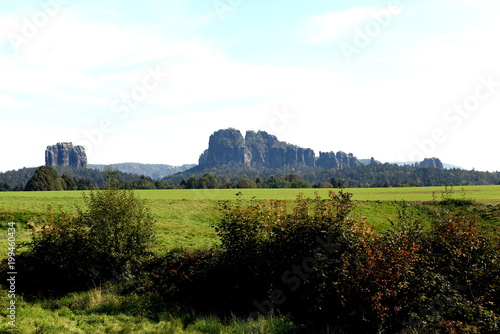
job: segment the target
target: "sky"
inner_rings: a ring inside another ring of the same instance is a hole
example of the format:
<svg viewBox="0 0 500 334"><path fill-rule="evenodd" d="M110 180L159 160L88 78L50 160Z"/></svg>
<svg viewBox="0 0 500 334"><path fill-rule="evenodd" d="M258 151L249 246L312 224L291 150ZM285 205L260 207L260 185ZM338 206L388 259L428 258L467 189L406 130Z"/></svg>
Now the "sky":
<svg viewBox="0 0 500 334"><path fill-rule="evenodd" d="M198 162L199 155L208 147L209 136L217 130L231 127L241 130L267 131L281 140L319 152L344 151L361 159L373 157L382 162L419 161L426 157L439 157L441 161L468 169L500 171L500 157L498 153L500 114L500 49L498 35L500 28L500 0L345 1L307 0L162 0L134 1L102 0L4 0L0 6L0 171L43 165L46 147L63 141L85 146L90 164L131 162L179 165Z"/></svg>

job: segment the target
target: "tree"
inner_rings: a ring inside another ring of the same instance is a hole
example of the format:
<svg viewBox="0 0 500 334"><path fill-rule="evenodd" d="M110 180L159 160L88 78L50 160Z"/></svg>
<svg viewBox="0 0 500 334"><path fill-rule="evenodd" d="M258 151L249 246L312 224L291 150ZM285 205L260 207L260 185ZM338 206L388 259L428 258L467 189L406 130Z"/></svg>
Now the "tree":
<svg viewBox="0 0 500 334"><path fill-rule="evenodd" d="M295 174L292 173L287 175L283 178L287 181L291 183L295 182L299 180L299 177Z"/></svg>
<svg viewBox="0 0 500 334"><path fill-rule="evenodd" d="M312 187L310 183L304 180L300 179L297 180L291 183L291 187L294 188L310 188Z"/></svg>
<svg viewBox="0 0 500 334"><path fill-rule="evenodd" d="M89 197L84 197L89 210L79 212L79 219L84 225L89 227L88 238L91 242L91 248L99 267L100 276L105 277L109 275L129 275L137 269L140 263L147 259L149 248L154 244L154 235L153 226L155 221L149 209L137 198L132 190L119 189L113 173L109 172L108 183L102 191L90 191Z"/></svg>
<svg viewBox="0 0 500 334"><path fill-rule="evenodd" d="M190 176L185 185L186 189L197 189L199 186L198 178L195 176Z"/></svg>
<svg viewBox="0 0 500 334"><path fill-rule="evenodd" d="M269 188L290 188L290 182L286 181L273 175L267 181Z"/></svg>
<svg viewBox="0 0 500 334"><path fill-rule="evenodd" d="M237 184L237 188L257 188L257 183L254 181L247 178L244 178Z"/></svg>
<svg viewBox="0 0 500 334"><path fill-rule="evenodd" d="M75 178L67 174L63 174L62 177L61 177L65 184L64 190L77 190L78 188Z"/></svg>
<svg viewBox="0 0 500 334"><path fill-rule="evenodd" d="M66 184L57 171L50 166L40 166L35 172L26 185L25 190L28 191L45 191L64 190L66 185Z"/></svg>
<svg viewBox="0 0 500 334"><path fill-rule="evenodd" d="M214 174L205 173L200 177L198 181L199 183L199 188L206 189L214 189L219 188L221 184L217 176L213 175Z"/></svg>

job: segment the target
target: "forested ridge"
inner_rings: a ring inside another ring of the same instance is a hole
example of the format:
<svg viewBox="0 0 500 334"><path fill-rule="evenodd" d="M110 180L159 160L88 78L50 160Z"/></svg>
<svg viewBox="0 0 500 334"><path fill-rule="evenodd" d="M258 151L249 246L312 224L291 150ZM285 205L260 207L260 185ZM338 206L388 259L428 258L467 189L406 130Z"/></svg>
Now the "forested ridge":
<svg viewBox="0 0 500 334"><path fill-rule="evenodd" d="M493 185L500 184L500 172L493 172L471 171L460 169L444 169L429 167L419 167L411 165L402 166L387 163L383 164L368 165L345 169L328 169L320 167L314 167L303 165L294 165L281 168L268 168L234 164L227 164L208 167L197 166L187 171L169 176L162 180L175 184L182 184L188 188L220 188L237 187L242 184L252 185L247 187L272 187L276 188L299 187L384 187L407 186L436 186L451 185L455 186L476 185Z"/></svg>
<svg viewBox="0 0 500 334"><path fill-rule="evenodd" d="M196 166L185 171L168 176L158 181L147 176L121 172L117 172L117 177L123 188L136 189L159 189L182 188L192 189L201 188L296 188L365 187L439 186L494 185L500 184L500 172L488 172L458 169L446 169L408 165L402 166L386 163L359 166L355 168L341 169L328 169L321 167L296 164L279 168L271 168L251 166L240 164L226 164L211 166ZM16 171L11 171L0 173L0 191L41 190L83 190L101 188L105 183L106 172L94 169L57 166L53 167L45 166L38 168L23 168ZM43 186L39 189L27 186L37 170L51 168L58 174L53 174L55 179L62 178L65 182L55 181L55 186Z"/></svg>

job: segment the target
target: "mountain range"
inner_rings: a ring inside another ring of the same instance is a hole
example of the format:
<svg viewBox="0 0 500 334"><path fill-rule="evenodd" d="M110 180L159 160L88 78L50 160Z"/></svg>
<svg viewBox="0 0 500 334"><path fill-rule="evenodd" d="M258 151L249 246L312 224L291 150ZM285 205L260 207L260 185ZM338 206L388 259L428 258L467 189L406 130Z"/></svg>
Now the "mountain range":
<svg viewBox="0 0 500 334"><path fill-rule="evenodd" d="M484 172L463 170L455 166L443 164L438 158L427 158L420 162L382 163L374 158L366 159L358 159L354 154L341 151L320 152L316 154L311 148L304 148L280 140L275 136L264 131L246 131L245 136L238 130L230 128L216 131L208 138L208 147L200 154L198 164L187 164L180 166L173 166L162 164L123 163L107 165L88 164L84 147L67 143L59 143L47 147L45 154L46 166L52 166L61 176L75 181L78 189L88 189L103 186L106 176L105 169L109 168L120 171L118 177L124 186L136 189L206 188L267 187L337 187L342 185L348 187L423 186L500 184L500 172ZM0 190L23 190L37 168L24 168L19 170L0 173Z"/></svg>
<svg viewBox="0 0 500 334"><path fill-rule="evenodd" d="M65 142L52 145L47 147L45 154L46 166L60 166L81 167L102 170L110 168L126 173L141 175L155 179L161 179L174 174L195 172L201 169L224 165L238 165L255 168L277 169L295 166L329 169L351 169L367 165L378 165L382 163L374 159L358 159L354 154L341 151L319 152L319 156L310 148L303 148L280 140L275 136L264 131L247 131L244 137L239 130L232 128L217 130L209 137L208 147L199 157L198 165L192 164L185 164L181 166L174 166L163 164L119 163L107 165L103 164L87 164L87 158L84 147ZM410 164L415 166L443 168L444 166L438 158L427 158L422 161Z"/></svg>
<svg viewBox="0 0 500 334"><path fill-rule="evenodd" d="M194 164L185 164L181 166L173 166L165 164L153 164L131 163L118 163L109 165L101 164L89 164L88 167L89 168L100 170L105 170L108 168L115 169L125 173L129 173L139 175L143 175L149 177L153 179L161 179L167 176L181 172L183 172L197 165Z"/></svg>

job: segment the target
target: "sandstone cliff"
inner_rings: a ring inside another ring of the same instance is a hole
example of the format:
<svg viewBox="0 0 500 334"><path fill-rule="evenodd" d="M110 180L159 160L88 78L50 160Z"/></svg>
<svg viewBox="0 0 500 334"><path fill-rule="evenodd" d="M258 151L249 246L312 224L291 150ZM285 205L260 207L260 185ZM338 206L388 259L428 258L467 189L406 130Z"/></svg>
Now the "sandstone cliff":
<svg viewBox="0 0 500 334"><path fill-rule="evenodd" d="M336 153L334 152L320 152L316 165L327 169L340 169L355 168L359 166L364 165L351 153L347 154L344 152L340 151Z"/></svg>
<svg viewBox="0 0 500 334"><path fill-rule="evenodd" d="M317 158L314 151L309 148L303 148L278 140L276 136L270 134L264 131L247 131L244 138L239 130L233 129L225 129L214 132L210 137L208 149L200 156L199 165L206 166L228 164L244 164L249 166L273 168L278 168L297 164L311 166L317 166L330 169L330 168L341 169L358 167L363 164L351 153L337 152L320 152L320 157Z"/></svg>
<svg viewBox="0 0 500 334"><path fill-rule="evenodd" d="M432 157L434 158L425 158L424 160L419 163L419 167L433 167L443 169L443 165L440 159L436 158Z"/></svg>
<svg viewBox="0 0 500 334"><path fill-rule="evenodd" d="M56 145L48 146L45 152L45 165L50 166L61 166L82 167L87 168L87 158L84 146L75 146L70 142L66 142L64 143L57 143Z"/></svg>
<svg viewBox="0 0 500 334"><path fill-rule="evenodd" d="M245 163L245 141L239 130L234 129L226 129L217 131L210 136L208 149L199 157L199 164L202 165L231 164L236 163L238 164Z"/></svg>

